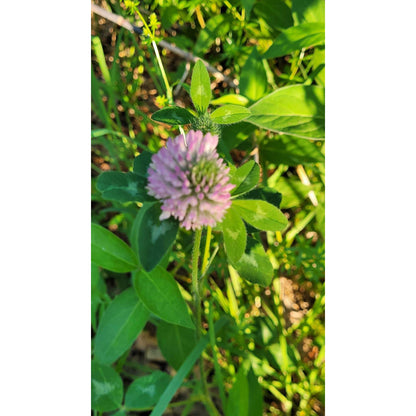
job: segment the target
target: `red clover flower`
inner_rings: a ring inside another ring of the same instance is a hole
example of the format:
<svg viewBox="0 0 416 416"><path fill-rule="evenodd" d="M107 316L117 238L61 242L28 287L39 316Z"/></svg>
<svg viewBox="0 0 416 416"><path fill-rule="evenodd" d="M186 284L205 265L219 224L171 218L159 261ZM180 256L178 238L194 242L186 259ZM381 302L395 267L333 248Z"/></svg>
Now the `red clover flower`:
<svg viewBox="0 0 416 416"><path fill-rule="evenodd" d="M216 148L218 141L218 136L191 130L186 136L187 146L182 135L169 139L166 146L153 156L148 171L148 184L147 188L150 195L162 201L162 213L159 220L167 219L171 216L179 220L182 227L194 230L206 226L214 226L223 219L225 213L231 204L230 192L235 186L229 182L229 169L218 155Z"/></svg>

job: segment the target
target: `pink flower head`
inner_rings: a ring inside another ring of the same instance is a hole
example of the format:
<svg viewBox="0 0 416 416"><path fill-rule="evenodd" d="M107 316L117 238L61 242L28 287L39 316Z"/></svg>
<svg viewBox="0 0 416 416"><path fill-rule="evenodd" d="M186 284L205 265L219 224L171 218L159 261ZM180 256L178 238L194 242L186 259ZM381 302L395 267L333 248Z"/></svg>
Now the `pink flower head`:
<svg viewBox="0 0 416 416"><path fill-rule="evenodd" d="M148 193L163 202L162 208L161 221L171 216L179 220L182 227L194 230L206 226L214 226L223 219L224 214L231 204L230 191L235 185L229 183L229 169L218 156L216 149L218 142L218 137L209 133L204 135L201 131L190 131L186 135L187 147L182 134L173 139L169 138L166 146L153 156L148 171Z"/></svg>

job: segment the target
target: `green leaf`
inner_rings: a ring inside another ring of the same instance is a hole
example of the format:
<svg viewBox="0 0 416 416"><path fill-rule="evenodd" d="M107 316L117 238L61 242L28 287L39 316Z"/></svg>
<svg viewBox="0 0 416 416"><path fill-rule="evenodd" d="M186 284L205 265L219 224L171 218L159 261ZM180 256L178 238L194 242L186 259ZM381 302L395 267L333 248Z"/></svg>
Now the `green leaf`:
<svg viewBox="0 0 416 416"><path fill-rule="evenodd" d="M251 367L248 373L247 377L249 393L249 413L248 411L249 416L263 416L263 398L262 389Z"/></svg>
<svg viewBox="0 0 416 416"><path fill-rule="evenodd" d="M238 168L229 181L237 186L232 190L231 195L235 196L240 195L249 191L257 185L259 181L260 175L260 168L258 164L253 160L251 160L246 163Z"/></svg>
<svg viewBox="0 0 416 416"><path fill-rule="evenodd" d="M304 164L324 162L325 160L324 156L315 143L307 140L299 140L286 136L279 136L281 137L276 137L270 140L266 140L260 144L260 151L264 158L276 165L283 164L289 166L296 166L300 164Z"/></svg>
<svg viewBox="0 0 416 416"><path fill-rule="evenodd" d="M238 262L232 264L240 276L252 283L256 283L262 286L266 286L270 285L273 275L273 268L267 255L264 250L263 246L251 237L248 236L247 241L247 246L245 252Z"/></svg>
<svg viewBox="0 0 416 416"><path fill-rule="evenodd" d="M143 304L138 298L133 288L129 288L115 298L109 305L101 319L95 339L95 345L94 356L97 361L103 364L111 364L117 360L121 355L129 349L145 325L148 319L150 314Z"/></svg>
<svg viewBox="0 0 416 416"><path fill-rule="evenodd" d="M184 379L189 373L193 367L196 361L208 344L209 342L209 336L207 334L201 338L198 343L187 357L178 371L160 398L150 415L151 416L162 416L172 398L182 384ZM229 321L228 317L223 316L215 323L215 332L217 335L224 326Z"/></svg>
<svg viewBox="0 0 416 416"><path fill-rule="evenodd" d="M219 144L225 144L229 150L238 147L249 138L252 133L256 130L256 126L244 121L237 124L229 125L225 125L222 127L221 138Z"/></svg>
<svg viewBox="0 0 416 416"><path fill-rule="evenodd" d="M268 33L268 35L273 37L277 36L278 32L285 28L289 27L293 25L293 20L291 10L282 0L260 0L255 3L253 10L259 19L261 26L264 26Z"/></svg>
<svg viewBox="0 0 416 416"><path fill-rule="evenodd" d="M237 94L226 94L216 99L212 100L210 104L212 105L216 105L233 104L243 106L247 105L250 101L245 97L241 95Z"/></svg>
<svg viewBox="0 0 416 416"><path fill-rule="evenodd" d="M146 196L146 192L145 187L147 183L143 178L132 172L125 173L109 171L101 173L97 180L96 187L101 192L104 199L113 200L123 202L136 201L140 202L145 200Z"/></svg>
<svg viewBox="0 0 416 416"><path fill-rule="evenodd" d="M247 237L247 233L246 228L243 222L237 209L232 205L228 210L221 224L221 228L223 233L225 249L230 262L237 262L241 257L244 253L246 246Z"/></svg>
<svg viewBox="0 0 416 416"><path fill-rule="evenodd" d="M187 306L181 294L177 283L170 273L158 265L152 272L147 272L143 269L135 273L133 277L134 286L137 294L148 309L155 315L167 322L193 329L194 325L188 313Z"/></svg>
<svg viewBox="0 0 416 416"><path fill-rule="evenodd" d="M317 47L314 50L313 56L311 60L313 72L310 77L318 82L318 86L319 85L325 86L325 46Z"/></svg>
<svg viewBox="0 0 416 416"><path fill-rule="evenodd" d="M153 153L152 153L148 151L143 151L141 154L134 159L133 170L134 173L141 177L146 179L147 182L148 173L148 169L152 159Z"/></svg>
<svg viewBox="0 0 416 416"><path fill-rule="evenodd" d="M226 35L230 28L230 21L232 21L232 17L225 14L219 14L210 18L206 23L206 27L200 31L196 42L194 48L194 54L197 56L204 56L217 37L221 38Z"/></svg>
<svg viewBox="0 0 416 416"><path fill-rule="evenodd" d="M241 2L244 9L245 9L246 13L246 16L247 22L250 18L250 14L254 4L256 0L242 0Z"/></svg>
<svg viewBox="0 0 416 416"><path fill-rule="evenodd" d="M147 272L155 268L160 262L175 241L179 226L178 221L171 218L161 221L159 218L161 214L160 204L154 204L141 208L144 209L143 216L138 226L138 246L140 263Z"/></svg>
<svg viewBox="0 0 416 416"><path fill-rule="evenodd" d="M232 124L237 123L247 118L251 114L249 109L238 105L228 104L230 105L225 105L217 109L211 113L211 118L215 123L220 124Z"/></svg>
<svg viewBox="0 0 416 416"><path fill-rule="evenodd" d="M91 258L92 262L101 267L108 270L119 273L125 273L134 270L138 268L138 260L135 254L127 244L111 232L98 224L91 224Z"/></svg>
<svg viewBox="0 0 416 416"><path fill-rule="evenodd" d="M176 370L178 370L192 350L196 344L196 335L195 331L178 325L174 325L161 321L157 325L157 339L159 348L169 364Z"/></svg>
<svg viewBox="0 0 416 416"><path fill-rule="evenodd" d="M241 71L240 84L239 83L241 93L253 101L255 101L263 97L267 89L267 75L261 58L256 47L253 47L251 53L245 63Z"/></svg>
<svg viewBox="0 0 416 416"><path fill-rule="evenodd" d="M270 48L264 53L264 58L269 59L284 56L303 48L309 48L316 45L321 45L325 43L325 27L324 23L304 23L297 26L294 26L284 30L274 41Z"/></svg>
<svg viewBox="0 0 416 416"><path fill-rule="evenodd" d="M325 125L324 94L324 88L315 86L294 85L281 88L267 95L263 98L255 103L250 108L252 115L246 121L266 129L277 132L304 138L317 139L323 139L325 135L324 129Z"/></svg>
<svg viewBox="0 0 416 416"><path fill-rule="evenodd" d="M91 373L91 393L92 409L102 412L105 412L117 409L121 406L123 395L123 383L119 374L111 367L92 362Z"/></svg>
<svg viewBox="0 0 416 416"><path fill-rule="evenodd" d="M211 93L210 80L208 72L205 66L200 59L195 64L192 75L191 84L191 93L190 93L192 101L195 107L198 112L203 113L208 109L209 103L211 99Z"/></svg>
<svg viewBox="0 0 416 416"><path fill-rule="evenodd" d="M167 107L157 111L150 117L156 121L161 122L172 125L181 125L190 124L194 118L194 117L189 111L184 108L174 106L170 107Z"/></svg>
<svg viewBox="0 0 416 416"><path fill-rule="evenodd" d="M325 4L324 0L292 0L292 12L294 21L296 25L301 24L305 22L325 22Z"/></svg>
<svg viewBox="0 0 416 416"><path fill-rule="evenodd" d="M301 204L306 198L309 192L313 190L316 190L316 186L310 186L302 184L301 181L294 178L280 178L276 185L276 187L283 196L281 204L281 209L286 209L300 206Z"/></svg>
<svg viewBox="0 0 416 416"><path fill-rule="evenodd" d="M279 209L282 198L282 194L274 189L266 187L260 187L255 189L254 189L241 197L244 199L263 200L273 205Z"/></svg>
<svg viewBox="0 0 416 416"><path fill-rule="evenodd" d="M248 413L249 409L249 388L247 378L245 374L242 365L238 372L234 383L229 393L229 396L227 401L226 412L225 411L226 416L253 416Z"/></svg>
<svg viewBox="0 0 416 416"><path fill-rule="evenodd" d="M149 375L138 378L128 387L125 398L125 405L127 409L136 410L146 409L155 405L171 381L171 378L168 374L161 371L155 371Z"/></svg>
<svg viewBox="0 0 416 416"><path fill-rule="evenodd" d="M284 214L279 209L267 202L260 200L236 199L238 200L233 200L232 204L245 221L260 230L277 231L283 230L288 225L288 221Z"/></svg>

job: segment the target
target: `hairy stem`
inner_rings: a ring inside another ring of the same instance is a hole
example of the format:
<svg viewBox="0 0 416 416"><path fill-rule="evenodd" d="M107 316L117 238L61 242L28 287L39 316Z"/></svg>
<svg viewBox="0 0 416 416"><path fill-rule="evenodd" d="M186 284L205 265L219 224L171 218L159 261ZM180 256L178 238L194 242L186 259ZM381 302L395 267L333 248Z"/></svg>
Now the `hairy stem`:
<svg viewBox="0 0 416 416"><path fill-rule="evenodd" d="M202 234L202 229L197 229L195 233L194 243L192 253L192 288L194 304L196 333L197 341L202 337L202 312L201 307L200 284L198 277L198 265L200 253L201 238ZM202 391L206 397L205 401L207 409L211 415L215 416L219 415L217 410L210 397L206 382L205 374L203 366L203 359L202 354L199 360L200 378ZM210 228L208 231L207 240L210 239ZM205 253L204 257L207 256L207 245L205 248ZM208 243L208 254L209 252L209 241Z"/></svg>

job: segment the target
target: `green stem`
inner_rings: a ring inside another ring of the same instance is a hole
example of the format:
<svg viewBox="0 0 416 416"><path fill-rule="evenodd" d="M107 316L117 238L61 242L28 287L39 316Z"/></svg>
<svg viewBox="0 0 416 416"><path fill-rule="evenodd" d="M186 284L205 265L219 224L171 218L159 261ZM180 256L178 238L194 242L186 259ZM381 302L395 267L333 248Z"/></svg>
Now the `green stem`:
<svg viewBox="0 0 416 416"><path fill-rule="evenodd" d="M209 225L207 228L207 232L205 248L204 253L201 271L202 269L202 276L206 271L208 262L210 245L212 234L212 229Z"/></svg>
<svg viewBox="0 0 416 416"><path fill-rule="evenodd" d="M174 104L172 92L163 64L158 50L156 42L152 39L152 45L154 49L156 57L162 76L163 80L165 84L167 94L167 98L170 105Z"/></svg>
<svg viewBox="0 0 416 416"><path fill-rule="evenodd" d="M195 236L193 248L192 253L192 289L193 293L194 305L196 317L196 330L197 342L201 336L202 331L201 307L201 303L199 287L198 276L198 264L200 252L200 245L201 241L202 229L197 229L195 232Z"/></svg>
<svg viewBox="0 0 416 416"><path fill-rule="evenodd" d="M192 288L196 321L196 337L198 342L202 335L202 314L201 305L200 286L198 276L198 265L200 253L200 248L202 232L202 229L197 229L195 233L194 243L192 253ZM203 358L201 354L199 361L201 388L206 398L205 402L207 409L211 415L215 416L219 415L217 410L210 397L206 382L204 369L203 366ZM209 252L209 245L208 250Z"/></svg>

